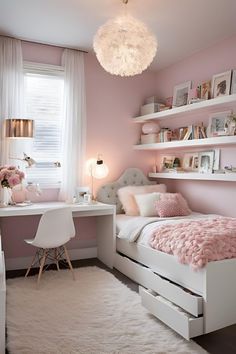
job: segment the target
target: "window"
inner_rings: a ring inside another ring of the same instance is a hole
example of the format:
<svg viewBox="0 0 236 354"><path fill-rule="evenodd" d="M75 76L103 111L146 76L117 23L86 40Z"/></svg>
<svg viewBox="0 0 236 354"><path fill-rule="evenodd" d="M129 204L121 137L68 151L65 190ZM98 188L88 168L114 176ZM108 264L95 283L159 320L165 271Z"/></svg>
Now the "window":
<svg viewBox="0 0 236 354"><path fill-rule="evenodd" d="M37 163L31 168L27 169L27 181L40 183L40 185L50 187L59 185L62 177L62 168L58 167L61 163L62 157L62 136L63 114L63 101L64 79L63 72L61 67L57 67L39 64L24 63L25 105L26 117L34 120L35 127L33 143L33 150L30 155Z"/></svg>

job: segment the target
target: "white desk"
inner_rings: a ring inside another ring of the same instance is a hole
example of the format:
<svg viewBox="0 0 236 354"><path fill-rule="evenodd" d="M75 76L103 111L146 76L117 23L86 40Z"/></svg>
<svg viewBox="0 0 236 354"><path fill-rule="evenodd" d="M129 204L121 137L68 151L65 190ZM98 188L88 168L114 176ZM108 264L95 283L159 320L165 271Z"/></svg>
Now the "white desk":
<svg viewBox="0 0 236 354"><path fill-rule="evenodd" d="M34 215L41 215L46 211L51 209L60 207L67 206L71 207L73 215L73 217L87 217L92 216L96 217L97 237L97 249L98 259L111 268L113 267L113 259L115 252L115 224L114 220L115 216L115 206L101 203L89 204L68 204L61 202L48 202L46 203L35 203L31 205L22 207L13 206L9 206L5 208L0 208L0 217L7 217L18 216L20 217Z"/></svg>

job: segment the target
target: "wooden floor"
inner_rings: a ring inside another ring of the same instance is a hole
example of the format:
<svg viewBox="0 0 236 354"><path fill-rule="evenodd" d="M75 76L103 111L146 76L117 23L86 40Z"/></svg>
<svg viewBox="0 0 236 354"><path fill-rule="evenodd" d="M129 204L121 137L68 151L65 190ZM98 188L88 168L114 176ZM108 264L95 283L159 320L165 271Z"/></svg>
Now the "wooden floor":
<svg viewBox="0 0 236 354"><path fill-rule="evenodd" d="M194 340L197 343L209 353L212 354L236 354L236 325L235 325L201 336L194 338ZM96 259L87 259L89 260L72 261L74 267L79 267L96 266L104 269L108 271L114 275L118 279L129 287L133 291L138 292L138 285L130 279L118 271L114 269L111 270L98 260ZM22 276L25 274L25 270L19 270L15 271L6 271L6 278L12 278ZM32 269L32 275L37 273L37 269ZM55 269L53 265L50 269ZM11 354L7 351L6 349L6 354ZM18 353L11 353L16 354Z"/></svg>

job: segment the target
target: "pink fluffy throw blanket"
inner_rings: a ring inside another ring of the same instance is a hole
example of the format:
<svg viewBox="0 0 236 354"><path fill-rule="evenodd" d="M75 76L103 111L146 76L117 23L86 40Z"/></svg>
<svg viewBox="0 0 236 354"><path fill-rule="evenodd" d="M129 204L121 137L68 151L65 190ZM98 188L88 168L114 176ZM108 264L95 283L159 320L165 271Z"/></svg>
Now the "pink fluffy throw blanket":
<svg viewBox="0 0 236 354"><path fill-rule="evenodd" d="M199 269L205 266L208 262L213 261L227 259L236 257L236 218L220 217L215 217L215 218L199 220L194 220L160 226L152 234L149 242L152 247L166 253L176 255L181 264L190 264L193 269Z"/></svg>

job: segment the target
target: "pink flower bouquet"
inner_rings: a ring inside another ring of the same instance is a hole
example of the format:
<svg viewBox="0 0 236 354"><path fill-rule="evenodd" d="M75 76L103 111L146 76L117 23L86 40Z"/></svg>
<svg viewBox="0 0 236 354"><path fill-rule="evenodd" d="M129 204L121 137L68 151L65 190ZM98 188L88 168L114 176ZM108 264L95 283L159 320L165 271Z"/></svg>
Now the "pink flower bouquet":
<svg viewBox="0 0 236 354"><path fill-rule="evenodd" d="M23 178L24 178L24 173L19 170L14 166L1 166L0 169L0 183L2 187L12 188L17 185L21 183Z"/></svg>

